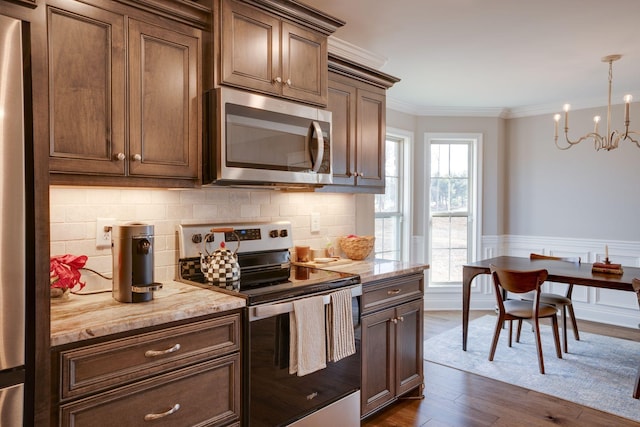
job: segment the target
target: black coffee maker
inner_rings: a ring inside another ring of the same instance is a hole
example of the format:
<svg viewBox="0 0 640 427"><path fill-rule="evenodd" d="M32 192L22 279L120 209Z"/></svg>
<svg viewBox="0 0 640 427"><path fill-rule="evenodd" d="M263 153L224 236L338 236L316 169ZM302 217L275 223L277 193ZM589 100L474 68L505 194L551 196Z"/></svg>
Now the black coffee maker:
<svg viewBox="0 0 640 427"><path fill-rule="evenodd" d="M154 226L140 223L129 223L129 224L113 226L112 233L113 277L113 286L112 295L114 299L120 302L135 303L153 300L153 292L161 288L162 284L154 282L154 256L153 252L154 242Z"/></svg>

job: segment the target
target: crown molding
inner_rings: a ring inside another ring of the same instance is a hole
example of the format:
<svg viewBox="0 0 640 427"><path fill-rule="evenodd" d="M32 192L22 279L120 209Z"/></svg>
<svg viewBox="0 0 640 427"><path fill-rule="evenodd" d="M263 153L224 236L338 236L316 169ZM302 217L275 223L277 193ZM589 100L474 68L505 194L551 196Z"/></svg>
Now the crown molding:
<svg viewBox="0 0 640 427"><path fill-rule="evenodd" d="M387 96L386 103L387 109L401 112L417 116L422 116L475 117L490 117L507 118L508 110L503 108L485 107L463 107L441 106L421 106L404 102Z"/></svg>
<svg viewBox="0 0 640 427"><path fill-rule="evenodd" d="M328 37L328 51L333 54L350 60L356 63L364 65L374 69L379 70L387 63L388 58L361 48L355 45L340 39L332 35Z"/></svg>

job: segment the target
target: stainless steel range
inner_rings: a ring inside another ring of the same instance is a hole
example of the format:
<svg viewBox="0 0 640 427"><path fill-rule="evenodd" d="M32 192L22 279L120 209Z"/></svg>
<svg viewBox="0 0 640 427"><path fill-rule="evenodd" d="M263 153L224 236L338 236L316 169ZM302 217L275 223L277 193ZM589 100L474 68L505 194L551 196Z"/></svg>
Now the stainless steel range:
<svg viewBox="0 0 640 427"><path fill-rule="evenodd" d="M179 225L179 280L215 291L229 293L246 299L246 327L243 339L244 369L243 396L243 425L253 427L338 425L343 426L360 426L360 299L362 292L360 276L328 270L292 265L290 251L293 246L291 224L287 221L264 223L207 224ZM289 375L289 322L294 300L322 295L327 305L331 292L350 288L356 353L335 362L328 362L327 367L303 376ZM201 268L201 254L213 253L222 243L227 250L236 251L240 270L240 279L233 282L209 282Z"/></svg>

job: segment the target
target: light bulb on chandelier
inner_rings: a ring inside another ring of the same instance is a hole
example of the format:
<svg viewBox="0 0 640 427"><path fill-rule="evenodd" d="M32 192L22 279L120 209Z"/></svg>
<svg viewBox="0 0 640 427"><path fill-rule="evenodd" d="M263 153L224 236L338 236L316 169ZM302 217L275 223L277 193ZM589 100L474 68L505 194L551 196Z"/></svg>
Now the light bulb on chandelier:
<svg viewBox="0 0 640 427"><path fill-rule="evenodd" d="M629 118L629 110L632 96L628 94L624 96L625 107L624 114L624 132L620 132L616 130L611 131L611 103L612 81L612 63L620 59L623 56L616 54L603 57L602 62L609 62L608 94L606 133L604 136L599 134L598 128L601 116L594 116L594 130L573 141L568 137L568 115L570 108L569 104L563 105L564 115L564 132L567 145L563 146L559 145L558 140L558 128L561 117L561 114L554 114L555 126L554 140L557 147L562 150L566 150L583 141L589 139L593 139L595 149L609 151L618 147L620 141L628 140L634 142L640 149L640 142L632 138L631 135L640 135L638 132L629 130L630 119Z"/></svg>

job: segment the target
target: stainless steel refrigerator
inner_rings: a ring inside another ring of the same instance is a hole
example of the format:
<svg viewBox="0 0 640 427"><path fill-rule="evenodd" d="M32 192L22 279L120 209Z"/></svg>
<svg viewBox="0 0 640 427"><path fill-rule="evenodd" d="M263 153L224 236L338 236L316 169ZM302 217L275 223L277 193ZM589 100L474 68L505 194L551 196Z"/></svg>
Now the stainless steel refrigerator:
<svg viewBox="0 0 640 427"><path fill-rule="evenodd" d="M22 21L0 15L0 426L22 426L24 417L25 369L25 309L26 273L25 252L26 248L25 211L25 138L23 51L22 40Z"/></svg>

